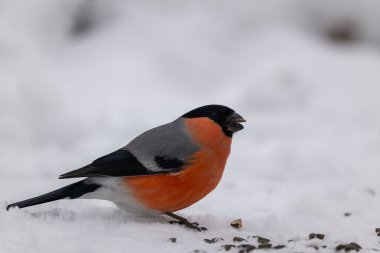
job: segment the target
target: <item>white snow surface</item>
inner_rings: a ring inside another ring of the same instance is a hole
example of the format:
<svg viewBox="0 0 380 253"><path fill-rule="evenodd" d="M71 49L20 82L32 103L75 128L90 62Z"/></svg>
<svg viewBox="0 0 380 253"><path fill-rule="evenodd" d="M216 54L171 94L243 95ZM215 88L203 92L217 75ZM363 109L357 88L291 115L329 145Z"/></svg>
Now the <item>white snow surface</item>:
<svg viewBox="0 0 380 253"><path fill-rule="evenodd" d="M33 252L194 252L217 252L235 236L244 237L258 235L269 238L274 245L283 244L288 246L277 252L316 252L310 245L328 245L319 252L332 252L339 243L358 242L363 248L362 253L380 250L380 239L374 232L380 225L380 60L378 25L380 18L377 14L380 4L373 1L331 1L327 2L299 1L124 1L44 0L10 1L0 0L0 205L29 198L68 184L76 180L58 180L57 176L87 164L96 158L123 146L138 134L155 126L169 122L195 107L216 103L230 106L247 119L244 130L234 136L231 154L222 180L217 189L201 201L177 213L208 228L207 232L197 233L169 223L170 218L137 216L123 212L110 202L91 200L64 200L24 209L0 210L0 253ZM336 44L326 39L320 31L331 21L340 17L348 18L360 28L360 38L353 43ZM75 28L75 18L86 16L90 26L86 29ZM228 224L236 218L243 219L243 228L238 231ZM326 234L325 240L307 240L310 232ZM206 244L203 238L224 237L224 242ZM166 241L172 237L178 238L176 244ZM253 238L248 242L257 245Z"/></svg>

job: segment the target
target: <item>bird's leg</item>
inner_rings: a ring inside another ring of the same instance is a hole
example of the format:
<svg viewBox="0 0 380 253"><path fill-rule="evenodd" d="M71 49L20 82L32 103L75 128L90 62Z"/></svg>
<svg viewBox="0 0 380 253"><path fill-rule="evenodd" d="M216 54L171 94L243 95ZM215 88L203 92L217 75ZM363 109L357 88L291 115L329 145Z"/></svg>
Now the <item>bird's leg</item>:
<svg viewBox="0 0 380 253"><path fill-rule="evenodd" d="M203 231L208 229L204 227L199 227L199 224L195 222L196 223L192 223L190 222L186 219L182 217L171 212L165 212L164 214L177 220L179 222L174 222L183 225L184 225L189 228L194 229L198 231ZM172 223L174 223L173 221Z"/></svg>

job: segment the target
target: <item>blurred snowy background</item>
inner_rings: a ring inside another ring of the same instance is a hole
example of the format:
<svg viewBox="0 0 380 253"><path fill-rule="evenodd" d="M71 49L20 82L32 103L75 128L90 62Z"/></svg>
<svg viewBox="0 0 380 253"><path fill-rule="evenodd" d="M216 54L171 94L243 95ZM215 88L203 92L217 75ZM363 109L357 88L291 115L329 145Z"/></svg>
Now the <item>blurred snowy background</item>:
<svg viewBox="0 0 380 253"><path fill-rule="evenodd" d="M44 193L67 184L73 180L57 180L58 175L85 165L100 156L117 149L145 130L167 122L198 106L214 103L230 106L246 118L245 129L235 136L231 154L224 177L218 188L203 200L179 213L208 227L208 233L196 233L168 224L166 218L141 218L122 213L111 204L99 201L60 201L23 210L0 211L0 252L191 252L196 249L214 252L220 248L220 244L206 244L202 238L224 237L227 244L233 236L263 235L278 243L286 243L290 239L300 240L288 245L283 251L315 252L305 239L310 232L326 233L325 241L311 243L329 246L323 251L331 251L338 243L356 241L368 252L380 248L374 229L380 226L380 92L380 2L369 0L334 0L330 1L292 0L227 1L47 0L8 1L0 0L0 201L2 205ZM229 222L237 218L243 218L243 230L237 231L229 227ZM174 235L179 241L175 244L165 241Z"/></svg>

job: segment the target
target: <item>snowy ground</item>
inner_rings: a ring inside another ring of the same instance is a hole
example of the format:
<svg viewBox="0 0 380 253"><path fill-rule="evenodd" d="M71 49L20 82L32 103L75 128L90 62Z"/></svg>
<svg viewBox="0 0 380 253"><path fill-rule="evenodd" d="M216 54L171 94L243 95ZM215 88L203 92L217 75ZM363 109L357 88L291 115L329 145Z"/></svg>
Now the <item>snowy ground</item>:
<svg viewBox="0 0 380 253"><path fill-rule="evenodd" d="M101 155L121 147L142 131L170 121L187 111L201 105L217 103L232 107L247 119L246 128L234 137L232 152L222 181L216 190L200 202L179 213L209 228L207 232L197 233L168 223L166 217L141 217L124 213L108 202L83 200L55 202L22 210L0 211L0 252L191 252L195 250L217 252L223 244L230 244L234 236L244 237L258 235L271 239L274 245L283 244L288 246L277 252L316 252L310 245L327 245L320 252L332 252L339 243L358 242L367 253L380 249L380 239L374 232L380 225L380 54L377 11L380 6L370 1L340 1L336 0L325 4L308 1L255 1L240 1L237 5L227 1L162 2L113 0L109 1L51 0L1 1L0 9L0 205L34 196L67 184L73 180L57 180L58 175L84 165ZM352 43L333 43L323 32L336 19L354 23L355 31ZM240 231L230 227L229 222L238 218L243 219L243 227ZM325 240L307 240L310 232L326 234ZM208 245L203 238L223 237L224 241ZM176 244L166 241L172 237L178 238ZM257 245L252 237L248 242Z"/></svg>

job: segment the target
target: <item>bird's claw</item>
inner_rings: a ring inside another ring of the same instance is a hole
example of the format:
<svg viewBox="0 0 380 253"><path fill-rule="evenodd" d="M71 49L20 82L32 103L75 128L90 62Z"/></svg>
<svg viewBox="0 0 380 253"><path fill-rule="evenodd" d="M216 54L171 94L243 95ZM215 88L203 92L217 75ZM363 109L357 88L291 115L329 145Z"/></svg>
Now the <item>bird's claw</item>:
<svg viewBox="0 0 380 253"><path fill-rule="evenodd" d="M170 224L174 224L183 225L187 227L195 230L201 232L201 231L205 231L208 229L205 227L200 227L198 222L193 222L193 223L181 221L169 221Z"/></svg>

